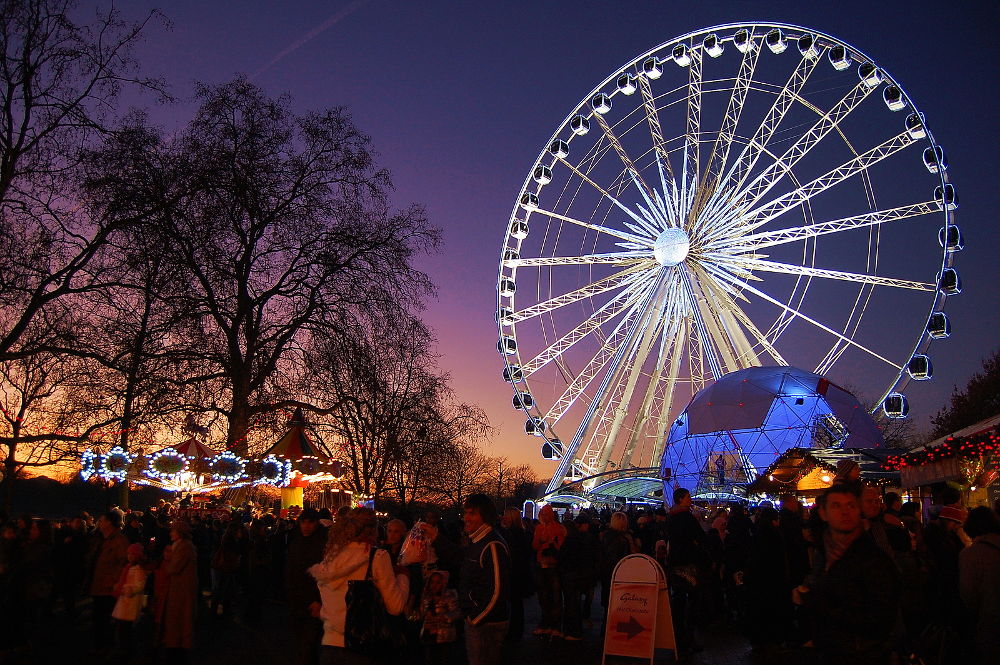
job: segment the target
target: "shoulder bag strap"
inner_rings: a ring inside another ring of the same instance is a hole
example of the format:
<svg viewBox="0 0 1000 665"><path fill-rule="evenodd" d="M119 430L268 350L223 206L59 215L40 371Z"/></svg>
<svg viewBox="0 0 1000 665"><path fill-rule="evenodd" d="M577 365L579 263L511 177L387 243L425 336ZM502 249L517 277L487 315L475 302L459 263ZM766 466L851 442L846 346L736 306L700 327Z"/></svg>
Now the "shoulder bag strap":
<svg viewBox="0 0 1000 665"><path fill-rule="evenodd" d="M369 555L369 559L366 574L365 579L371 581L372 579L372 566L374 558L378 548L374 546L371 546Z"/></svg>

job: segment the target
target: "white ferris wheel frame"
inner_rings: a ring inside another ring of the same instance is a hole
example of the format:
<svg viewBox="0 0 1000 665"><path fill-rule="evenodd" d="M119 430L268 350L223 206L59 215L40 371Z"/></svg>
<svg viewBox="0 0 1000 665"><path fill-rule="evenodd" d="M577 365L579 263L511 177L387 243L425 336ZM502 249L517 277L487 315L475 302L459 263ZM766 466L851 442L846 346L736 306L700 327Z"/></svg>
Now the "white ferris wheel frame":
<svg viewBox="0 0 1000 665"><path fill-rule="evenodd" d="M861 49L819 31L784 23L727 23L687 33L645 52L608 76L561 122L529 170L510 217L499 263L497 321L505 377L514 389L515 402L527 415L526 431L544 439L560 463L546 491L555 492L565 480L606 473L625 421L625 409L637 388L641 366L658 353L638 418L656 417L660 440L648 464L633 464L637 427L624 445L621 461L634 466L656 466L669 427L673 396L682 363L687 362L693 392L731 370L761 364L761 355L780 365L786 364L776 341L794 321L805 322L833 338L833 345L812 370L824 375L848 348L862 351L888 366L889 382L876 408L914 377L906 359L923 355L935 335L924 329L902 361L891 359L855 340L874 288L932 292L928 318L942 311L947 294L940 279L952 265L955 248L948 245L957 205L944 163L936 173L940 189L925 200L816 222L808 212L806 223L770 230L761 227L790 211L807 209L812 198L857 175L869 189L868 168L917 143L941 150L906 90ZM888 222L943 212L943 241L937 283L818 268L806 257L808 240L860 228L879 229ZM818 119L780 153L770 143L790 107L812 105L798 93L835 47L844 48L851 68L869 66L850 90L827 111L811 106ZM866 151L856 152L839 126L867 97L891 87L908 115L916 114L921 123L915 132L900 122L900 132ZM615 239L620 251L564 256L520 256L532 217L553 220ZM612 274L517 310L514 306L517 268L602 265L620 268ZM581 219L540 205L539 196L555 168L566 168L627 220L618 228L601 219ZM773 87L774 103L750 137L736 135L747 93L767 84L753 79L759 59L798 45L801 59L782 88ZM644 159L655 158L660 182L647 182L605 116L621 95L640 95L651 146ZM722 48L736 48L743 56L732 85L722 124L716 134L702 130L703 59L719 57ZM517 326L576 302L617 291L570 331L552 331L554 340L531 357L522 359L517 344ZM812 279L848 281L862 286L846 324L836 329L799 310ZM588 336L601 344L584 368L567 374L567 387L553 404L537 405L528 388L530 377ZM665 140L653 84L668 66L687 68L686 96L676 100L686 104L684 133ZM615 152L623 170L615 183L598 183L564 154L587 131L601 132L604 153ZM793 167L830 133L839 133L856 156L807 182L799 182ZM604 376L568 446L553 434L564 416L602 372ZM754 286L760 272L796 276L796 285L785 302ZM752 296L782 311L768 330L760 330L738 303ZM802 265L770 260L758 250L804 241ZM795 188L771 199L766 195L782 180L790 180ZM745 30L750 48L738 48L735 39ZM768 45L769 32L780 35L779 51ZM623 202L620 192L629 188L636 205ZM601 330L602 324L619 319L610 333ZM680 165L671 162L671 153L683 154ZM710 143L707 159L701 152Z"/></svg>

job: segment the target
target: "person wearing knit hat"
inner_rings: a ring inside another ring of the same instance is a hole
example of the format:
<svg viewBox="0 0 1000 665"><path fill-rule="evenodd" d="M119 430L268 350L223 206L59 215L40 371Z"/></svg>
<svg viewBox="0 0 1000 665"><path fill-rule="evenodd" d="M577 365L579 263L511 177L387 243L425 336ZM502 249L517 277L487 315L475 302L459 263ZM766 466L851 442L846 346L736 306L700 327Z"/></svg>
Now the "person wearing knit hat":
<svg viewBox="0 0 1000 665"><path fill-rule="evenodd" d="M860 478L860 466L856 461L849 459L843 459L837 462L837 470L833 484L842 483L858 482Z"/></svg>

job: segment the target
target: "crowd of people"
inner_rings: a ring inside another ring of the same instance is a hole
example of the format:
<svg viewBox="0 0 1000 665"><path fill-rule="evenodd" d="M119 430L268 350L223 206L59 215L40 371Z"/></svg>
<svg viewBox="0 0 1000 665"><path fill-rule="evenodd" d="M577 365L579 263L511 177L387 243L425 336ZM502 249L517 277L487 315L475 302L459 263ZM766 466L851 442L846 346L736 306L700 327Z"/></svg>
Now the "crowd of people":
<svg viewBox="0 0 1000 665"><path fill-rule="evenodd" d="M746 635L763 663L787 662L788 654L808 654L809 663L889 665L919 653L927 663L990 663L1000 655L1000 519L992 508L961 509L958 494L946 492L932 509L858 482L847 472L807 510L794 496L783 496L778 505L696 507L686 489L675 490L671 507L562 511L544 505L536 519L526 519L516 508L498 513L490 497L476 493L465 500L460 522L443 522L433 510L410 524L400 518L381 523L369 508L300 511L295 519L252 510L214 511L211 519L164 505L143 513L111 510L95 519L85 513L57 522L25 516L0 522L0 647L5 658L30 660L55 611L91 622L93 655L106 662L185 662L196 641L197 618L259 624L265 602L282 601L289 616L291 659L296 665L367 665L384 661L404 665L492 665L502 662L503 643L536 636L551 645L583 639L587 627L603 630L614 568L626 555L643 552L659 562L668 581L679 658L699 652L712 624L736 625ZM538 603L538 625L525 625L525 606ZM403 553L416 533L420 534L419 556ZM371 589L376 604L365 605L364 587ZM137 631L143 621L153 630Z"/></svg>

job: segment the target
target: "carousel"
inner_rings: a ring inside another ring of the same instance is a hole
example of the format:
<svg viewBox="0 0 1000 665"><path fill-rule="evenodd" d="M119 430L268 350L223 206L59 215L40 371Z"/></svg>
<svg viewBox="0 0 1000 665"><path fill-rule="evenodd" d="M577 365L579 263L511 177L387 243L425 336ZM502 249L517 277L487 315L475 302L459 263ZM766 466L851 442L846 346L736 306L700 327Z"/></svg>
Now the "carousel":
<svg viewBox="0 0 1000 665"><path fill-rule="evenodd" d="M311 486L319 489L321 494L331 494L343 475L343 464L309 436L301 409L296 409L289 422L288 431L260 455L244 457L230 450L218 452L193 435L182 441L147 454L134 454L116 445L103 452L96 449L85 449L81 459L81 476L85 481L95 479L111 483L129 482L157 487L171 492L195 496L254 486L272 487L281 491L281 507L303 506L304 489ZM201 428L202 437L207 432Z"/></svg>

